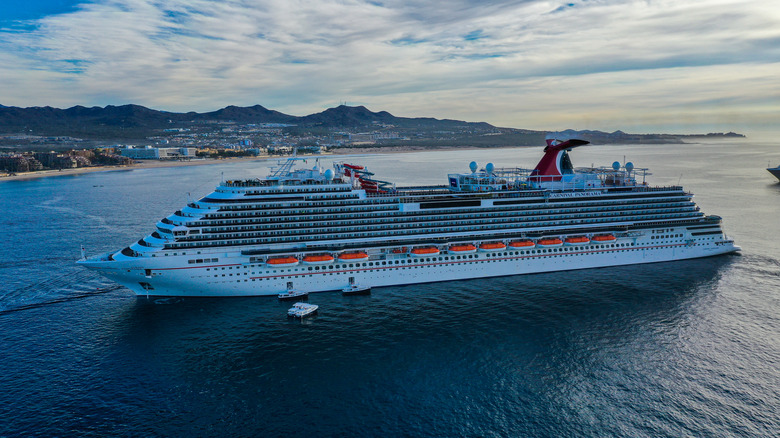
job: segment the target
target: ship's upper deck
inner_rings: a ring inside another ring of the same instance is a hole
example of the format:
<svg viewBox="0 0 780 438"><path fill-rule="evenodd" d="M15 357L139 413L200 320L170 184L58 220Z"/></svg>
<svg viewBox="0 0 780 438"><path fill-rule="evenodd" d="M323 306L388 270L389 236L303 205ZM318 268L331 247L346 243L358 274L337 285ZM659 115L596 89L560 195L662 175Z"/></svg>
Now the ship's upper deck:
<svg viewBox="0 0 780 438"><path fill-rule="evenodd" d="M378 180L363 166L338 162L334 163L333 169L323 170L317 158L312 168L295 169L296 164L307 159L294 156L279 162L266 179L231 180L221 183L215 193L250 195L273 195L360 190L369 195L408 195L414 192L430 191L456 193L534 191L544 190L559 191L594 190L616 188L647 187L646 176L650 174L646 168L635 168L631 162L622 164L616 161L609 167L573 168L568 153L572 148L588 143L580 140L558 141L548 141L543 158L534 169L514 168L497 168L490 162L480 171L476 162L469 163L470 172L449 174L447 186L417 187L398 187L393 183Z"/></svg>

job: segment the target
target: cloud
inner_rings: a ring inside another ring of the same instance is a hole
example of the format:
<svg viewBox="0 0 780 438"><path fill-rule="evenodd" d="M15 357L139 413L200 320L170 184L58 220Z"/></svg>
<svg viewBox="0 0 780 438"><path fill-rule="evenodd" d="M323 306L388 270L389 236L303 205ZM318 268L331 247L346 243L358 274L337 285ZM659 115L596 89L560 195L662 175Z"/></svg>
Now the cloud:
<svg viewBox="0 0 780 438"><path fill-rule="evenodd" d="M780 75L780 13L755 0L645 1L452 1L444 8L437 2L334 0L315 2L272 0L96 0L68 13L53 15L0 30L0 74L7 85L0 99L4 105L97 105L133 103L174 111L211 110L230 104L265 106L301 116L345 101L408 116L431 116L486 121L506 126L554 129L573 126L597 129L657 128L665 123L677 127L681 120L691 120L690 130L702 125L697 113L741 124L740 114L763 114L778 107L780 90L768 78Z"/></svg>

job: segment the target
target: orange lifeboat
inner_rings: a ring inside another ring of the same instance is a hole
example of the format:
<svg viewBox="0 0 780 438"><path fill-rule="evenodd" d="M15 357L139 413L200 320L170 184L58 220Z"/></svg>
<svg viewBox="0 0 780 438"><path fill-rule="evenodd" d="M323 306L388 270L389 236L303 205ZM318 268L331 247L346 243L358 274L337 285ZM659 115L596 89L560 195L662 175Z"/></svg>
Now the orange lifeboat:
<svg viewBox="0 0 780 438"><path fill-rule="evenodd" d="M422 247L418 248L415 248L411 250L411 254L414 256L421 256L438 255L440 252L438 248L434 247Z"/></svg>
<svg viewBox="0 0 780 438"><path fill-rule="evenodd" d="M459 245L453 245L448 248L448 252L456 254L475 253L477 249L474 245L470 244L463 244Z"/></svg>
<svg viewBox="0 0 780 438"><path fill-rule="evenodd" d="M491 243L482 243L479 247L480 251L499 251L504 250L506 249L506 245L504 243L498 242L495 242Z"/></svg>
<svg viewBox="0 0 780 438"><path fill-rule="evenodd" d="M328 254L324 254L322 255L311 255L305 256L302 260L304 264L311 265L318 265L329 264L334 262L334 257Z"/></svg>
<svg viewBox="0 0 780 438"><path fill-rule="evenodd" d="M567 237L565 240L565 244L568 245L583 245L589 243L590 241L591 240L584 236L576 236L572 237Z"/></svg>
<svg viewBox="0 0 780 438"><path fill-rule="evenodd" d="M615 236L611 234L604 234L602 235L597 235L593 236L591 240L593 243L604 244L609 243L613 243L617 240Z"/></svg>
<svg viewBox="0 0 780 438"><path fill-rule="evenodd" d="M339 260L341 261L354 262L358 262L367 261L370 257L364 252L353 252L349 253L343 253L338 256Z"/></svg>
<svg viewBox="0 0 780 438"><path fill-rule="evenodd" d="M528 239L522 239L524 240L513 241L508 244L509 248L520 249L532 248L536 245L535 244L532 240Z"/></svg>
<svg viewBox="0 0 780 438"><path fill-rule="evenodd" d="M282 257L273 257L266 260L266 264L271 267L280 268L296 266L299 262L299 260L292 256L286 256Z"/></svg>
<svg viewBox="0 0 780 438"><path fill-rule="evenodd" d="M551 247L557 247L562 246L563 242L561 239L557 238L544 238L542 239L541 239L536 242L536 246L544 248Z"/></svg>

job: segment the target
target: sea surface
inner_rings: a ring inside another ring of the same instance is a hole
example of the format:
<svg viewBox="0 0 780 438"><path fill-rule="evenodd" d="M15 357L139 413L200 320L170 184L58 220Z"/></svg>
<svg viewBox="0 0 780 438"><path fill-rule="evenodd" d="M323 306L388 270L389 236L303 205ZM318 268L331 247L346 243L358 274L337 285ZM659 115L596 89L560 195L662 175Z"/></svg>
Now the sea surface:
<svg viewBox="0 0 780 438"><path fill-rule="evenodd" d="M373 289L369 297L344 297L337 293L314 294L309 301L320 306L319 316L300 322L286 319L287 305L271 297L208 299L144 299L75 265L82 244L90 255L121 248L153 231L156 221L211 191L221 179L266 176L270 161L105 172L0 183L2 245L0 249L0 436L227 436L614 437L779 437L780 431L780 184L764 168L780 163L780 153L774 145L748 141L712 142L700 144L584 146L571 153L575 166L606 165L625 160L652 171L647 181L653 185L683 184L706 214L722 215L726 232L742 247L742 254L687 261ZM483 165L534 167L542 148L508 148L326 157L320 165L327 166L335 159L368 166L378 178L403 185L446 184L447 172L466 172L472 159Z"/></svg>

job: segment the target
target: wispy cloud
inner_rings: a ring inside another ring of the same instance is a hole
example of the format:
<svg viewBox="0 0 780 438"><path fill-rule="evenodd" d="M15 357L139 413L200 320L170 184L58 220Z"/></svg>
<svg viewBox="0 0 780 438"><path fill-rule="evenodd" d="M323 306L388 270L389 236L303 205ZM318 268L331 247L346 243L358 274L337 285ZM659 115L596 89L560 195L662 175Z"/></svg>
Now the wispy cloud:
<svg viewBox="0 0 780 438"><path fill-rule="evenodd" d="M0 103L8 105L100 105L132 102L168 110L212 110L229 104L250 105L257 103L293 114L309 114L344 100L407 116L421 115L486 121L500 125L546 129L579 128L640 130L698 130L716 120L735 130L747 126L763 128L773 123L768 115L780 109L780 89L773 78L780 77L780 9L755 0L643 1L453 1L446 4L418 0L404 1L325 0L318 2L275 0L93 0L68 13L49 16L0 31L0 74L4 83Z"/></svg>

